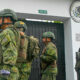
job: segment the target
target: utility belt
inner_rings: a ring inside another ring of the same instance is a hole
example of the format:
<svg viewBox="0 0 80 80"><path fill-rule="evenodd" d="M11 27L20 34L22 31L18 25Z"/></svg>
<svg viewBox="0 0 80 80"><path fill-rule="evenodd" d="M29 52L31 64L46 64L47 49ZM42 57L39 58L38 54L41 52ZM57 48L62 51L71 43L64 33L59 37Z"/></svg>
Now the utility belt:
<svg viewBox="0 0 80 80"><path fill-rule="evenodd" d="M51 64L50 64L53 68L57 67L56 60Z"/></svg>

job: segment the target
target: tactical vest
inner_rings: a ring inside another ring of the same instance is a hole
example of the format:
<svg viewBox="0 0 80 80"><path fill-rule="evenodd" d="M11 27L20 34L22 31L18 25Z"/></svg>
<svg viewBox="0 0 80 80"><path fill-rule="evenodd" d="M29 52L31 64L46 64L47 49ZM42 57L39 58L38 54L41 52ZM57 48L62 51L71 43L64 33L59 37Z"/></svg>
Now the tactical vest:
<svg viewBox="0 0 80 80"><path fill-rule="evenodd" d="M43 60L41 61L41 68L44 70L49 66L53 67L54 68L57 67L56 61L58 60L52 57L49 55L50 53L49 54L46 54L47 49L49 49L50 46L53 47L53 50L55 48L56 52L55 54L56 54L56 58L57 58L57 49L56 49L56 46L52 42L48 43L48 45L43 49L43 51L42 51L42 55L44 55L47 56L48 59L48 56L52 58L49 58L49 61L47 61L45 60L46 58L45 59L40 58ZM49 46L49 45L51 45ZM53 59L52 59L53 58Z"/></svg>

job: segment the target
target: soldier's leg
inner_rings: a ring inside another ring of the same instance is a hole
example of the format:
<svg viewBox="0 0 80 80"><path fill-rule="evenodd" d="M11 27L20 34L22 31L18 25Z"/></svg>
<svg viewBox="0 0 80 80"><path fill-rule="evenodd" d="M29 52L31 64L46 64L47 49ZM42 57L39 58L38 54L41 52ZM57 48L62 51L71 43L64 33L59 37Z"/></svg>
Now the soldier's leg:
<svg viewBox="0 0 80 80"><path fill-rule="evenodd" d="M50 66L49 67L48 66L42 75L42 79L40 80L56 80L57 70L57 68L54 68Z"/></svg>
<svg viewBox="0 0 80 80"><path fill-rule="evenodd" d="M53 74L52 76L52 80L56 80L56 74Z"/></svg>
<svg viewBox="0 0 80 80"><path fill-rule="evenodd" d="M19 80L28 80L29 78L29 74L25 73L22 73Z"/></svg>
<svg viewBox="0 0 80 80"><path fill-rule="evenodd" d="M50 67L49 72L51 73L52 79L52 80L56 80L57 72L58 74L57 67L54 68Z"/></svg>
<svg viewBox="0 0 80 80"><path fill-rule="evenodd" d="M41 80L49 80L49 75L45 74L42 74L42 76Z"/></svg>
<svg viewBox="0 0 80 80"><path fill-rule="evenodd" d="M28 70L26 70L27 68L26 63L17 63L16 66L18 67L19 71L19 79L17 80L28 80L29 76L26 71Z"/></svg>
<svg viewBox="0 0 80 80"><path fill-rule="evenodd" d="M7 79L10 80L18 80L19 76L19 72L17 66L16 68L15 66L11 68L11 73L9 78Z"/></svg>
<svg viewBox="0 0 80 80"><path fill-rule="evenodd" d="M49 74L43 74L41 80L56 80L56 75L52 74L51 75Z"/></svg>
<svg viewBox="0 0 80 80"><path fill-rule="evenodd" d="M21 80L28 80L31 72L31 63L23 63L21 66L20 79Z"/></svg>
<svg viewBox="0 0 80 80"><path fill-rule="evenodd" d="M51 80L52 77L49 72L48 68L45 68L47 69L42 72L42 76L41 80Z"/></svg>
<svg viewBox="0 0 80 80"><path fill-rule="evenodd" d="M43 74L41 80L56 80L56 77L51 74L52 75L48 74Z"/></svg>

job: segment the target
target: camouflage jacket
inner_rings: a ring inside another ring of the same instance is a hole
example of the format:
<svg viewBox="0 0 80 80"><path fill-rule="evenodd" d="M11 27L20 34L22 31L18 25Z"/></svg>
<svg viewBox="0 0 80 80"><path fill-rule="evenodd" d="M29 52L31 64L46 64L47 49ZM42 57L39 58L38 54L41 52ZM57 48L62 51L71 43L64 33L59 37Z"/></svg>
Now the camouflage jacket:
<svg viewBox="0 0 80 80"><path fill-rule="evenodd" d="M12 24L11 27L6 29L2 32L0 34L0 46L1 44L0 49L0 64L4 64L15 65L16 63L17 58L18 54L19 45L20 43L20 39L19 41L20 36L19 32L14 28L13 28Z"/></svg>
<svg viewBox="0 0 80 80"><path fill-rule="evenodd" d="M55 65L56 64L57 56L57 50L55 45L51 42L49 42L43 50L43 51L40 57L41 59L41 64L43 68L44 66L44 68L49 65Z"/></svg>

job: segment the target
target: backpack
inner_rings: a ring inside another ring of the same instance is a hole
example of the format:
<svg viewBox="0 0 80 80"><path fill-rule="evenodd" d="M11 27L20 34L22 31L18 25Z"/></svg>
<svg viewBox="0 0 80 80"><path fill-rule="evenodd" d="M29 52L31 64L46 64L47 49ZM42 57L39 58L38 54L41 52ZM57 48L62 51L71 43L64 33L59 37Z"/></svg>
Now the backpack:
<svg viewBox="0 0 80 80"><path fill-rule="evenodd" d="M32 59L33 61L33 58L37 57L39 53L40 50L39 45L39 40L36 38L32 36L28 37L28 43L27 56L27 60L31 61Z"/></svg>
<svg viewBox="0 0 80 80"><path fill-rule="evenodd" d="M28 38L27 40L26 35L22 36L20 34L20 44L18 52L18 57L17 61L18 63L25 62L26 62L27 54L28 42Z"/></svg>

